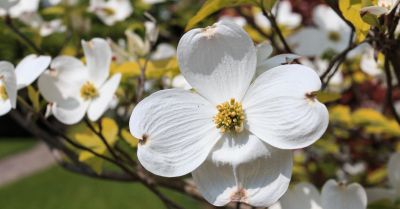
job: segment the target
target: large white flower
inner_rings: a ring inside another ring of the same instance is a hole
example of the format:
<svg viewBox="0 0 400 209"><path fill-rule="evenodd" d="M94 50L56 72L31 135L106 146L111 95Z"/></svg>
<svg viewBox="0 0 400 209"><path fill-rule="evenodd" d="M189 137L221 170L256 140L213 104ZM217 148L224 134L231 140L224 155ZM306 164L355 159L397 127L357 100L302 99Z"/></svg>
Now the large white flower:
<svg viewBox="0 0 400 209"><path fill-rule="evenodd" d="M338 53L345 49L348 45L350 40L351 30L349 26L329 7L325 5L318 5L313 11L313 19L317 27L305 27L301 29L293 35L288 38L289 43L297 54L305 56L320 56L329 50Z"/></svg>
<svg viewBox="0 0 400 209"><path fill-rule="evenodd" d="M113 25L117 22L125 20L127 18L132 14L133 10L132 6L129 0L90 0L89 12L92 12L96 14L105 24L110 26Z"/></svg>
<svg viewBox="0 0 400 209"><path fill-rule="evenodd" d="M116 74L109 79L109 69L111 62L111 50L106 40L95 38L88 42L82 41L86 61L86 65L76 58L68 56L60 56L55 58L50 65L50 69L41 75L38 83L40 92L46 100L52 103L51 108L52 114L60 121L66 124L73 124L78 122L85 116L86 112L89 119L96 122L108 108L118 87L122 75Z"/></svg>
<svg viewBox="0 0 400 209"><path fill-rule="evenodd" d="M388 164L388 176L389 184L390 188L373 188L367 189L368 199L369 202L373 202L385 199L388 199L394 201L400 198L400 153L394 153L390 158Z"/></svg>
<svg viewBox="0 0 400 209"><path fill-rule="evenodd" d="M365 191L363 187L357 183L353 183L349 185L346 185L342 183L338 183L333 180L328 180L323 187L320 195L318 191L315 186L309 183L300 183L294 186L294 188L287 191L287 193L281 198L279 202L272 206L270 209L365 209L367 206L367 196Z"/></svg>
<svg viewBox="0 0 400 209"><path fill-rule="evenodd" d="M49 66L51 59L49 56L38 56L33 54L27 56L19 62L14 72L14 66L7 62L0 62L0 115L3 115L9 112L11 109L16 107L17 91L29 85L35 81L44 70Z"/></svg>
<svg viewBox="0 0 400 209"><path fill-rule="evenodd" d="M182 75L196 91L188 91L180 89L172 89L159 91L142 100L135 108L130 119L130 132L141 141L138 150L138 159L145 168L155 174L168 177L181 176L192 172L195 181L205 198L214 205L221 206L233 201L243 202L256 206L267 206L275 203L286 190L290 181L292 165L291 151L282 149L295 149L307 146L316 141L324 132L328 123L328 113L326 107L315 99L314 92L319 90L321 83L317 74L310 68L299 65L282 65L268 70L253 81L257 65L257 52L252 40L240 26L228 21L221 21L209 27L194 29L184 35L178 44L178 59Z"/></svg>

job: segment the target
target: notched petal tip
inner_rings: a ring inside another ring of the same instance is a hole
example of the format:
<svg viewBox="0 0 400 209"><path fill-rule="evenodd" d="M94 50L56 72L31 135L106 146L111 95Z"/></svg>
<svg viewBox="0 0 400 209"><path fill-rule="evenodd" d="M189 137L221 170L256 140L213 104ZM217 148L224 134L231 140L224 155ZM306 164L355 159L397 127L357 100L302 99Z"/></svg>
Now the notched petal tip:
<svg viewBox="0 0 400 209"><path fill-rule="evenodd" d="M216 25L211 25L213 26L209 26L205 28L203 28L201 29L202 35L203 35L208 39L209 39L213 38L216 33Z"/></svg>
<svg viewBox="0 0 400 209"><path fill-rule="evenodd" d="M232 193L230 198L231 202L237 202L248 203L248 196L247 191L243 188L238 188L238 190L237 190Z"/></svg>
<svg viewBox="0 0 400 209"><path fill-rule="evenodd" d="M145 145L148 141L149 137L148 134L143 134L141 138L137 139L139 140L139 145L141 146Z"/></svg>

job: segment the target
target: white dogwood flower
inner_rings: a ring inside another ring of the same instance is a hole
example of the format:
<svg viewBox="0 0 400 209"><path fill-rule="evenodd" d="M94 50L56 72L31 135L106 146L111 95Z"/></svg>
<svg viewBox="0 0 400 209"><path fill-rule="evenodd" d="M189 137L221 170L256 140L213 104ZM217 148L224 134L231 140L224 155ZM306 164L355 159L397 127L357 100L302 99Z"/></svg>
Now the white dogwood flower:
<svg viewBox="0 0 400 209"><path fill-rule="evenodd" d="M394 201L398 199L400 199L400 153L395 153L391 155L391 156L388 163L388 172L389 188L371 188L367 189L368 199L369 202L373 202L385 199L390 199L388 200Z"/></svg>
<svg viewBox="0 0 400 209"><path fill-rule="evenodd" d="M379 16L386 14L388 14L399 4L400 0L378 0L376 3L376 5L370 6L365 7L361 9L361 14L366 13L370 13L374 15Z"/></svg>
<svg viewBox="0 0 400 209"><path fill-rule="evenodd" d="M89 12L91 12L97 15L105 24L110 26L115 24L117 22L122 21L129 17L133 12L133 8L129 0L90 0Z"/></svg>
<svg viewBox="0 0 400 209"><path fill-rule="evenodd" d="M11 109L16 107L17 93L17 89L16 78L13 65L9 62L1 61L0 64L0 116L7 114Z"/></svg>
<svg viewBox="0 0 400 209"><path fill-rule="evenodd" d="M257 52L252 40L240 26L228 21L221 21L211 26L190 30L181 39L178 45L178 59L181 73L195 91L188 91L181 89L171 89L159 91L142 100L133 110L130 120L130 132L141 141L138 150L138 159L145 168L155 174L168 177L182 176L192 172L194 180L205 198L211 203L218 206L224 205L232 201L244 202L256 206L268 206L277 201L286 190L290 181L292 168L292 158L291 151L282 149L295 149L305 147L313 143L321 137L328 125L328 112L325 106L316 100L315 93L322 86L318 76L311 68L300 65L283 65L267 70L253 81L257 66Z"/></svg>
<svg viewBox="0 0 400 209"><path fill-rule="evenodd" d="M49 56L38 56L33 54L27 56L19 62L14 71L14 68L12 64L7 62L0 62L0 115L3 115L9 112L11 109L16 107L17 91L28 86L35 81L44 70L49 66L51 59Z"/></svg>
<svg viewBox="0 0 400 209"><path fill-rule="evenodd" d="M307 56L320 56L324 53L330 50L334 52L338 53L345 49L348 45L350 40L351 30L349 26L329 7L325 5L318 5L313 11L313 19L317 27L305 27L301 29L293 35L288 38L288 41L294 50L295 53L300 55Z"/></svg>
<svg viewBox="0 0 400 209"><path fill-rule="evenodd" d="M270 207L270 209L339 209L365 209L367 205L367 198L366 193L364 189L360 184L354 183L347 185L342 183L338 183L334 180L329 180L323 185L321 195L315 187L315 186L309 183L300 183L294 186L293 188L288 190L279 202Z"/></svg>
<svg viewBox="0 0 400 209"><path fill-rule="evenodd" d="M60 121L66 124L74 124L80 121L86 114L91 121L97 121L108 108L119 85L121 74L115 74L109 80L109 70L111 62L111 50L108 44L105 40L99 38L95 38L88 42L82 41L86 62L86 66L78 59L68 56L60 56L55 58L50 65L50 69L41 75L38 83L39 89L43 97L48 101L52 103L51 108L52 114Z"/></svg>

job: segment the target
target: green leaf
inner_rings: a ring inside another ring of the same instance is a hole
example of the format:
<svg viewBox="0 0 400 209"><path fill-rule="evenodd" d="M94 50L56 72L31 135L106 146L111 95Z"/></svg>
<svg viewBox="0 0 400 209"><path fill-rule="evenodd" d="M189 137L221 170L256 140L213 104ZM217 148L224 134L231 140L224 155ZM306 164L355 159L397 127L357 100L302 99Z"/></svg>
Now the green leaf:
<svg viewBox="0 0 400 209"><path fill-rule="evenodd" d="M317 99L322 103L326 103L335 101L341 98L341 94L332 92L318 92L317 95Z"/></svg>
<svg viewBox="0 0 400 209"><path fill-rule="evenodd" d="M192 28L197 24L212 14L218 11L223 8L229 7L233 7L242 5L247 4L254 4L258 3L254 0L207 0L200 9L195 16L190 19L187 25L185 30L188 30Z"/></svg>
<svg viewBox="0 0 400 209"><path fill-rule="evenodd" d="M340 10L345 18L354 26L357 38L358 43L359 42L363 41L368 33L370 26L368 23L364 22L361 16L360 11L361 9L370 3L370 1L364 0L341 0L337 2L339 2L339 6Z"/></svg>
<svg viewBox="0 0 400 209"><path fill-rule="evenodd" d="M43 9L42 12L43 15L64 15L65 13L65 8L62 6L51 6L53 7L48 7Z"/></svg>
<svg viewBox="0 0 400 209"><path fill-rule="evenodd" d="M35 90L32 86L28 86L27 89L28 87L28 96L33 105L34 110L35 112L39 112L40 110L39 93L39 92Z"/></svg>
<svg viewBox="0 0 400 209"><path fill-rule="evenodd" d="M263 2L263 6L268 10L272 10L273 7L277 1L278 0L262 0Z"/></svg>

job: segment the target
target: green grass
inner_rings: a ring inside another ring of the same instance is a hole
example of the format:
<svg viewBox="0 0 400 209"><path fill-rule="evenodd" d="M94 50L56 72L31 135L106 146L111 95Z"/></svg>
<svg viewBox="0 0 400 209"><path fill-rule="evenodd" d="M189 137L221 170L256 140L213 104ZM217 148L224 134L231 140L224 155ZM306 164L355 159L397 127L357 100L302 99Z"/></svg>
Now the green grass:
<svg viewBox="0 0 400 209"><path fill-rule="evenodd" d="M0 188L0 208L3 209L154 209L165 208L161 202L150 192L141 185L134 183L122 183L93 179L68 172L58 167L53 167L43 172L4 187ZM198 202L169 190L168 195L186 208L195 209L200 207Z"/></svg>
<svg viewBox="0 0 400 209"><path fill-rule="evenodd" d="M30 139L24 138L8 138L4 139L1 139L0 142L0 159L1 159L10 155L15 154L22 151L26 150L32 147L37 141L37 140Z"/></svg>

